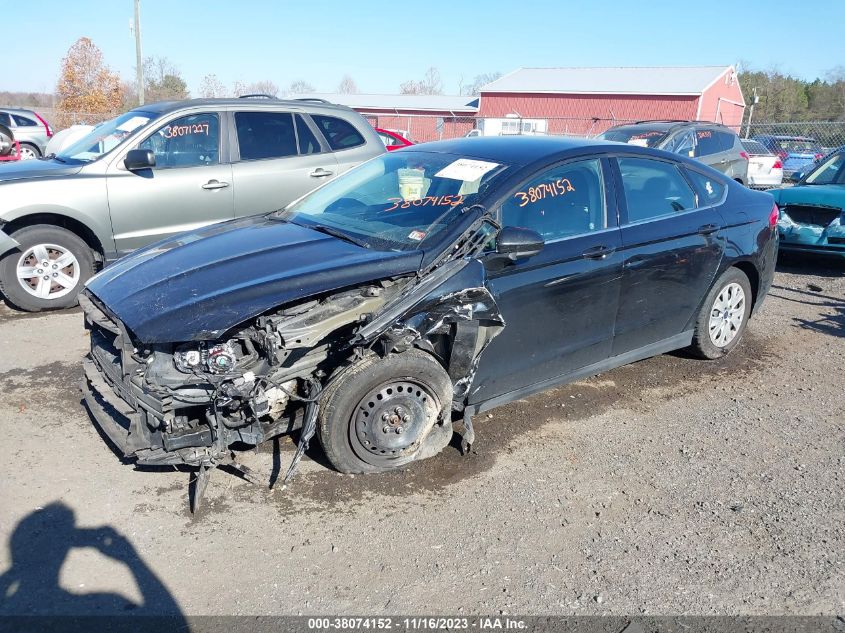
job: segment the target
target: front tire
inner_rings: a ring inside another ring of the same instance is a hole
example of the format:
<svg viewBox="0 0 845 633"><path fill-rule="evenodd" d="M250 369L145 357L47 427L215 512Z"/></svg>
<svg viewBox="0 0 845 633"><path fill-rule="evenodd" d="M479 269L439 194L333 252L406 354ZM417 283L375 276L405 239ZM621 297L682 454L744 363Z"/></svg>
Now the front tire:
<svg viewBox="0 0 845 633"><path fill-rule="evenodd" d="M318 426L319 437L328 459L338 471L346 473L372 473L396 469L418 458L431 456L447 445L452 435L450 412L453 392L451 380L439 362L429 354L414 349L382 358L371 353L340 370L332 379L322 398Z"/></svg>
<svg viewBox="0 0 845 633"><path fill-rule="evenodd" d="M723 273L714 283L703 304L696 322L691 350L696 355L705 359L717 359L729 354L741 339L747 326L752 306L752 292L748 277L740 270L732 267Z"/></svg>
<svg viewBox="0 0 845 633"><path fill-rule="evenodd" d="M0 258L0 291L12 305L24 311L35 312L45 310L66 308L76 304L78 293L94 272L94 260L92 251L82 239L66 229L49 225L34 225L17 230L10 236L20 244L18 249L10 251Z"/></svg>

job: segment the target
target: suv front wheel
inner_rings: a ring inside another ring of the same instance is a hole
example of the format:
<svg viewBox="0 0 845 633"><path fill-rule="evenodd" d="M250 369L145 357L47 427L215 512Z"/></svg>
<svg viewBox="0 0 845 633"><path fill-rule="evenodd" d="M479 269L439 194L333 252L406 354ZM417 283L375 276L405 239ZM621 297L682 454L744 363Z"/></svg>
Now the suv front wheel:
<svg viewBox="0 0 845 633"><path fill-rule="evenodd" d="M93 254L87 244L75 234L62 228L48 225L35 225L19 229L10 236L20 244L18 249L10 251L0 258L0 290L9 303L23 310L32 312L70 307L76 304L79 291L93 274L94 268Z"/></svg>

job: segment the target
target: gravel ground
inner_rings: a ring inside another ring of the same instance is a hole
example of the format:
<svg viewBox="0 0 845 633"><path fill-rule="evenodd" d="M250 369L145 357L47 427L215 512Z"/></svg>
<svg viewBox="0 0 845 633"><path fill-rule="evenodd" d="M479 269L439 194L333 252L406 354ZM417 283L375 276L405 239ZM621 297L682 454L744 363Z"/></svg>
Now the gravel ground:
<svg viewBox="0 0 845 633"><path fill-rule="evenodd" d="M437 457L389 475L350 477L329 470L315 449L288 490L256 486L219 471L212 478L204 508L196 518L187 513L188 472L138 471L120 462L91 425L77 389L87 342L79 310L42 316L21 314L0 306L0 420L6 456L0 464L0 612L66 612L131 608L204 614L393 614L397 613L646 614L832 614L845 612L845 380L845 264L792 258L781 262L767 305L751 323L746 339L728 359L707 363L676 354L660 356L494 410L478 419L475 451L463 458L453 446ZM286 468L294 447L287 441L243 455L244 462L269 480L275 467Z"/></svg>

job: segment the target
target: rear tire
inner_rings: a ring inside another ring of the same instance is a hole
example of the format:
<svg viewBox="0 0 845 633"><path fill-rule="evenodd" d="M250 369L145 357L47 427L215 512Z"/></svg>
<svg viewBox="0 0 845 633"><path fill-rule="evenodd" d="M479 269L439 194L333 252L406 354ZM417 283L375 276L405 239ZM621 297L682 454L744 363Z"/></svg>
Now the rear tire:
<svg viewBox="0 0 845 633"><path fill-rule="evenodd" d="M22 310L30 312L65 308L76 305L78 293L94 272L94 257L90 248L80 237L65 229L50 225L32 225L16 231L11 235L21 246L0 257L0 290L9 303Z"/></svg>
<svg viewBox="0 0 845 633"><path fill-rule="evenodd" d="M450 411L453 392L451 380L439 362L429 354L415 349L382 358L371 353L336 373L321 400L318 430L321 443L330 462L338 471L346 473L372 473L396 469L420 457L430 457L444 447L452 436Z"/></svg>
<svg viewBox="0 0 845 633"><path fill-rule="evenodd" d="M727 270L716 280L702 305L695 325L691 352L703 359L717 359L729 354L741 339L747 326L752 306L752 295L751 286L747 276L741 270L732 267Z"/></svg>
<svg viewBox="0 0 845 633"><path fill-rule="evenodd" d="M20 160L29 160L36 159L41 157L41 153L37 147L33 145L26 143L20 143Z"/></svg>

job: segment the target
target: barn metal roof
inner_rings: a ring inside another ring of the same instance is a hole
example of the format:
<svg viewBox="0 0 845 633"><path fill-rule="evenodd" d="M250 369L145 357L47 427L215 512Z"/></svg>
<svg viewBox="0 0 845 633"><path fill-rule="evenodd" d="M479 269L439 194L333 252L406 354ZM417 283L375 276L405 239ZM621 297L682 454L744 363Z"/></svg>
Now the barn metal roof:
<svg viewBox="0 0 845 633"><path fill-rule="evenodd" d="M688 67L567 67L545 68L520 68L484 86L480 92L556 93L563 94L634 94L659 95L699 95L732 66L692 66Z"/></svg>
<svg viewBox="0 0 845 633"><path fill-rule="evenodd" d="M472 96L389 94L347 94L325 93L292 94L291 99L323 99L332 103L342 105L361 110L366 109L449 111L453 112L474 113L478 108L478 97Z"/></svg>

